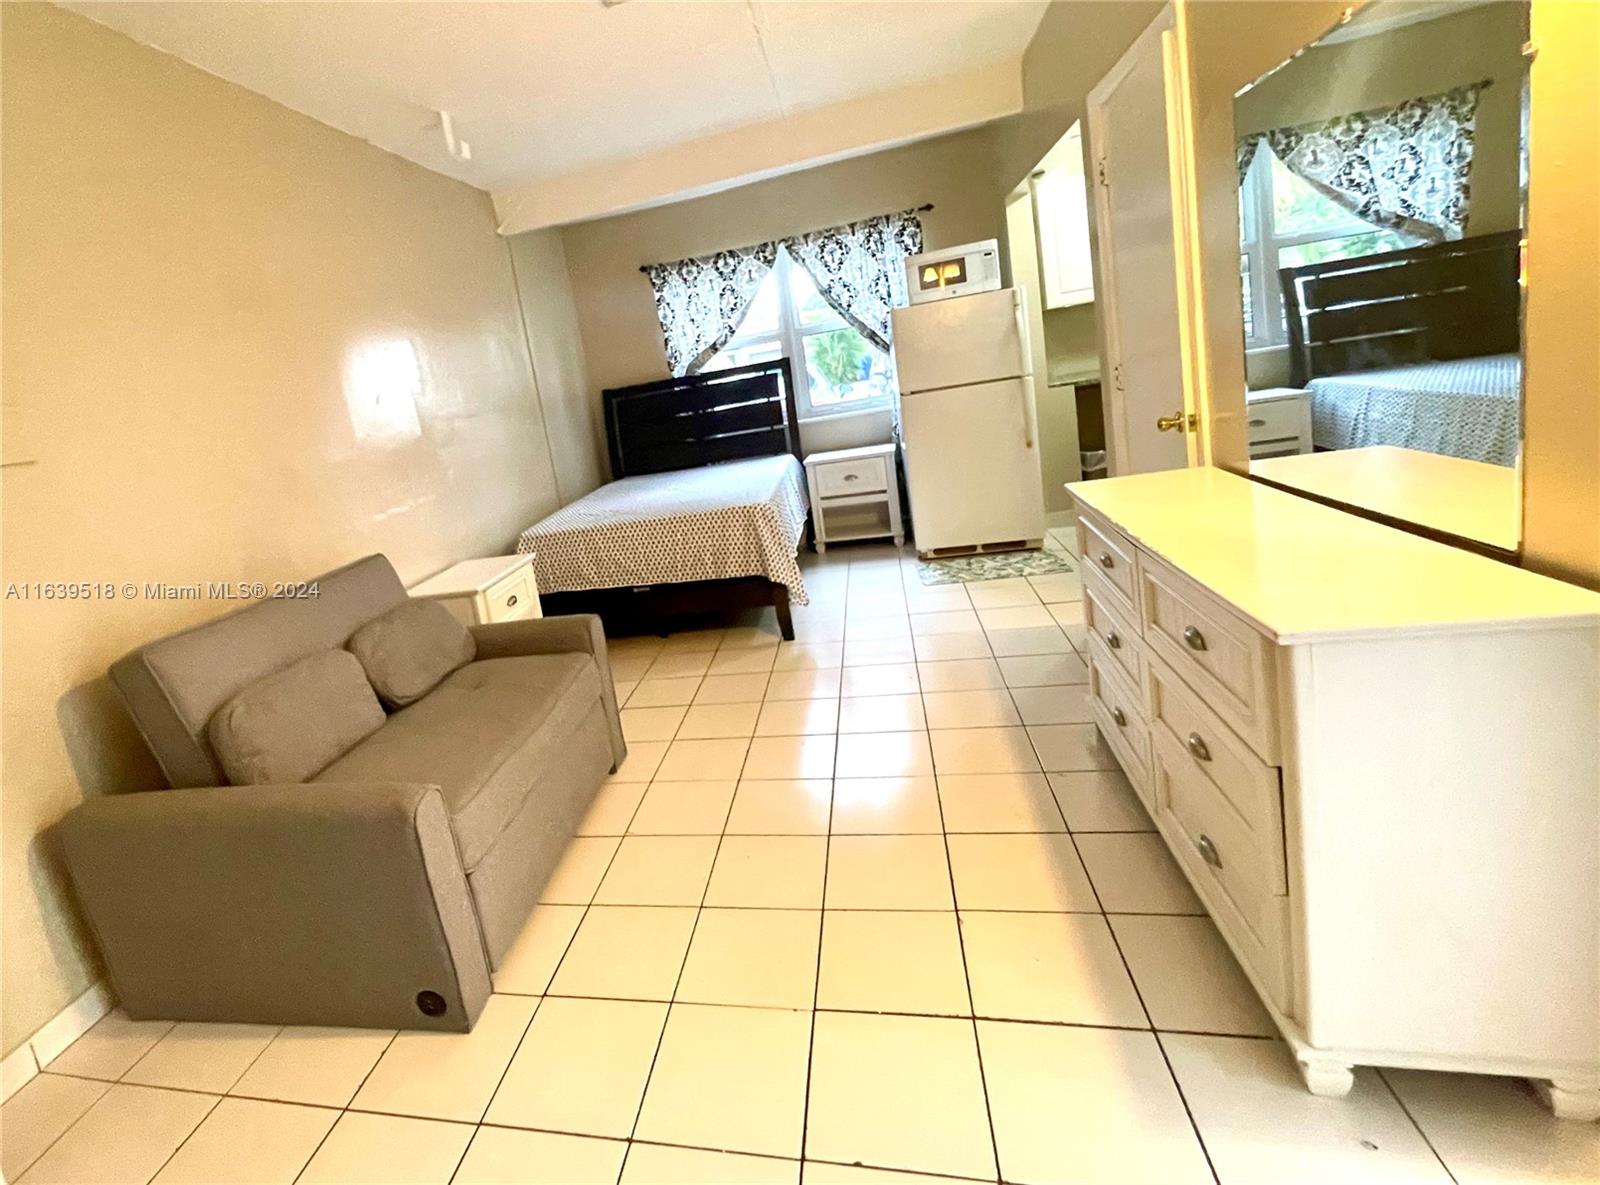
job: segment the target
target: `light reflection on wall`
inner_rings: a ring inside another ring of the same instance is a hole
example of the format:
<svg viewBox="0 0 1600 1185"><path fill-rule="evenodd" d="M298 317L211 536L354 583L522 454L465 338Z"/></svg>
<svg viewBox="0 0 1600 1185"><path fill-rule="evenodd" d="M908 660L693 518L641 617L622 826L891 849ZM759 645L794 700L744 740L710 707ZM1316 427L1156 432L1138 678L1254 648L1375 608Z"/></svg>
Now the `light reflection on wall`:
<svg viewBox="0 0 1600 1185"><path fill-rule="evenodd" d="M416 403L422 392L422 368L414 343L409 339L390 338L366 341L351 348L346 356L344 368L344 393L352 425L358 440L399 442L419 437L422 431Z"/></svg>

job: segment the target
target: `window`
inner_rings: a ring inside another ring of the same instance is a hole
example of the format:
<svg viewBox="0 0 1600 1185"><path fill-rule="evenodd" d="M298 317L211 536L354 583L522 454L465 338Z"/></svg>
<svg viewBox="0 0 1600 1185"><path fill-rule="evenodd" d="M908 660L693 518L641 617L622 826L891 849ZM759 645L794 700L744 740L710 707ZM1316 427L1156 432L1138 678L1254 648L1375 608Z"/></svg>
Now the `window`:
<svg viewBox="0 0 1600 1185"><path fill-rule="evenodd" d="M1419 241L1392 230L1372 226L1346 211L1287 168L1262 141L1240 190L1241 280L1247 347L1254 348L1283 344L1288 338L1278 271L1282 268L1367 255L1415 246Z"/></svg>
<svg viewBox="0 0 1600 1185"><path fill-rule="evenodd" d="M798 413L807 418L887 406L893 398L895 380L891 358L846 323L823 298L805 268L793 262L786 250L780 248L775 265L765 278L732 339L704 367L705 372L789 356L794 372Z"/></svg>

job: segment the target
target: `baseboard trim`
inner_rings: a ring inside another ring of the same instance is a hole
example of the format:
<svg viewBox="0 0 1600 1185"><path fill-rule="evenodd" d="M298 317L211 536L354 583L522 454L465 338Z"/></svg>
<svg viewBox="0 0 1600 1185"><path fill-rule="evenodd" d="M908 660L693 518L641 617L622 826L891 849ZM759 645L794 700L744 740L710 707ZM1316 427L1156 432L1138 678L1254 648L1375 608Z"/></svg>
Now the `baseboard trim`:
<svg viewBox="0 0 1600 1185"><path fill-rule="evenodd" d="M96 982L38 1030L21 1046L5 1058L0 1070L0 1100L7 1098L55 1059L110 1011L114 1003L109 986L101 980Z"/></svg>

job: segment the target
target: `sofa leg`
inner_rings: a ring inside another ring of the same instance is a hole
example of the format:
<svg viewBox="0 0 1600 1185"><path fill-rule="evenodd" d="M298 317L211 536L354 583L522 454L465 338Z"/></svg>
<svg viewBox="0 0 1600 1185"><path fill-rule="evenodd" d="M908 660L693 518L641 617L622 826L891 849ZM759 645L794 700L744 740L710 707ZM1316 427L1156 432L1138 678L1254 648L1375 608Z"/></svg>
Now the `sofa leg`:
<svg viewBox="0 0 1600 1185"><path fill-rule="evenodd" d="M789 591L786 585L775 582L772 586L773 602L782 638L788 641L793 641L795 637L791 613Z"/></svg>

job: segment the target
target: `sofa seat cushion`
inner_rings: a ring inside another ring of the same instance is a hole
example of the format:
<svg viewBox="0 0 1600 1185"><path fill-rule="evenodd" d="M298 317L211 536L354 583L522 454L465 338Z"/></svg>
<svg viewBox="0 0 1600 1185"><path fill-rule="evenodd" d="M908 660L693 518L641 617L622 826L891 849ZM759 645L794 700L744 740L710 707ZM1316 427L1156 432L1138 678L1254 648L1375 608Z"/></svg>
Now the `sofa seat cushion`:
<svg viewBox="0 0 1600 1185"><path fill-rule="evenodd" d="M512 820L533 785L550 769L562 767L564 746L600 697L599 671L589 654L560 653L479 660L456 670L423 699L391 715L383 727L322 771L316 780L330 782L408 781L436 784L441 788L467 871L473 869Z"/></svg>

